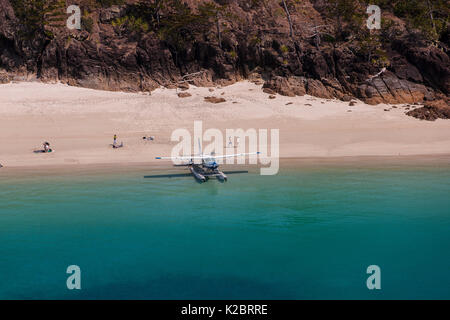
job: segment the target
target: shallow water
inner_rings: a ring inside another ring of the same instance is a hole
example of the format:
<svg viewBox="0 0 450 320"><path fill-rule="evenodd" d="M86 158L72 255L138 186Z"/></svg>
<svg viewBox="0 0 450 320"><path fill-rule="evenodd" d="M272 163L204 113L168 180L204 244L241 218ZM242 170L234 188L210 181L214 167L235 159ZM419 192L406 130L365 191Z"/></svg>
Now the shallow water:
<svg viewBox="0 0 450 320"><path fill-rule="evenodd" d="M143 179L145 175L159 172L141 169L111 174L88 174L41 176L0 176L0 299L226 299L389 299L426 298L450 299L450 166L402 166L358 167L289 167L276 176L261 176L256 173L232 176L226 184L213 181L203 184L195 183L192 178L174 179ZM66 267L74 264L80 266L82 274L82 289L70 291L66 287ZM366 285L368 265L378 265L381 269L381 290L368 290Z"/></svg>

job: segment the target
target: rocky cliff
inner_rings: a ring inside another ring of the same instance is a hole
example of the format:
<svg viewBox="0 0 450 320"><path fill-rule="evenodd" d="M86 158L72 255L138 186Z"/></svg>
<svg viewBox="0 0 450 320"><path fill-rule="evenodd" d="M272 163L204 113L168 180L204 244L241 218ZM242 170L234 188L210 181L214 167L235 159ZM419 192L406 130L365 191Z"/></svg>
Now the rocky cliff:
<svg viewBox="0 0 450 320"><path fill-rule="evenodd" d="M44 81L59 81L73 85L106 90L150 91L159 86L184 86L188 83L201 86L226 85L242 79L247 79L264 84L264 88L288 96L308 94L320 97L350 100L352 95L369 103L414 103L442 99L447 103L450 90L450 76L448 2L431 1L438 13L426 23L413 25L414 16L397 1L371 1L380 4L382 11L382 25L380 30L369 30L366 25L366 5L363 1L349 0L224 0L206 1L158 0L136 1L92 0L69 1L51 0L0 0L0 83L15 80L40 79ZM67 7L75 3L81 7L81 30L71 30L66 27ZM413 0L421 6L430 2Z"/></svg>

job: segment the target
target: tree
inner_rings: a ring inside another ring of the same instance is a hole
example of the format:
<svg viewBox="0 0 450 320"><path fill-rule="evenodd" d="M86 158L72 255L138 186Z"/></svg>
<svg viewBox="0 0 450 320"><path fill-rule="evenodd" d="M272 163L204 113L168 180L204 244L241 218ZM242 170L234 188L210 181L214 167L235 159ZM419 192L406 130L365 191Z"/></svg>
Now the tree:
<svg viewBox="0 0 450 320"><path fill-rule="evenodd" d="M342 40L346 38L347 31L352 31L352 33L356 33L357 29L361 28L362 23L363 19L362 18L363 14L361 12L358 0L328 0L326 8L326 14L330 20L334 21L335 29L335 38L338 40Z"/></svg>
<svg viewBox="0 0 450 320"><path fill-rule="evenodd" d="M224 11L224 6L219 6L214 3L210 2L208 2L199 6L199 12L200 16L208 20L212 18L213 19L216 26L218 42L219 47L222 49L222 35L220 25L220 18Z"/></svg>
<svg viewBox="0 0 450 320"><path fill-rule="evenodd" d="M168 0L141 0L136 3L129 6L129 11L130 15L144 19L153 29L159 28L161 23L161 16L163 11L167 8L168 4Z"/></svg>
<svg viewBox="0 0 450 320"><path fill-rule="evenodd" d="M428 39L435 42L439 40L441 36L445 33L449 25L450 7L446 0L413 0L405 1L395 0L392 5L395 14L401 18L406 20L410 27L420 30Z"/></svg>
<svg viewBox="0 0 450 320"><path fill-rule="evenodd" d="M57 15L57 11L64 5L64 1L58 0L17 0L11 2L16 16L20 21L22 26L21 35L26 38L31 38L37 33L45 34L45 26L51 23L48 15Z"/></svg>
<svg viewBox="0 0 450 320"><path fill-rule="evenodd" d="M288 35L292 38L294 35L293 26L289 10L287 5L286 0L282 0L282 2L284 9L285 10L289 25L290 29L290 34Z"/></svg>
<svg viewBox="0 0 450 320"><path fill-rule="evenodd" d="M327 32L326 29L330 26L326 25L317 25L310 27L306 30L312 34L307 35L307 38L314 38L314 42L317 49L319 49L320 46L322 41L322 38L324 35L334 39L332 35Z"/></svg>

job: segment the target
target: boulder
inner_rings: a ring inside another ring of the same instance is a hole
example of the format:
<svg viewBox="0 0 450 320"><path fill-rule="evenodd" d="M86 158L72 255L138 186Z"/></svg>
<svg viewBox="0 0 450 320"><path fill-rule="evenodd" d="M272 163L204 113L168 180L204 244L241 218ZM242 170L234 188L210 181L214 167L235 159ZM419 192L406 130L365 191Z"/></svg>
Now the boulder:
<svg viewBox="0 0 450 320"><path fill-rule="evenodd" d="M437 119L450 119L450 107L447 101L443 100L438 100L426 104L422 107L412 110L406 113L408 115L422 120L433 121Z"/></svg>
<svg viewBox="0 0 450 320"><path fill-rule="evenodd" d="M350 102L352 99L353 98L349 95L345 94L344 96L343 94L342 101L346 102Z"/></svg>
<svg viewBox="0 0 450 320"><path fill-rule="evenodd" d="M10 82L11 81L8 74L5 72L0 72L0 84L5 84Z"/></svg>
<svg viewBox="0 0 450 320"><path fill-rule="evenodd" d="M411 82L407 80L400 79L391 73L387 72L387 73L369 80L358 87L357 95L365 102L371 104L387 103L391 104L400 103L411 103L422 102L425 100L433 100L433 93L430 91L423 85Z"/></svg>
<svg viewBox="0 0 450 320"><path fill-rule="evenodd" d="M263 88L263 92L269 94L274 95L272 94L276 94L276 93L273 89L269 88L265 87L267 88Z"/></svg>
<svg viewBox="0 0 450 320"><path fill-rule="evenodd" d="M189 83L185 82L180 82L182 83L178 83L177 87L180 89L184 91L184 90L188 90L190 88Z"/></svg>
<svg viewBox="0 0 450 320"><path fill-rule="evenodd" d="M218 104L216 103L222 103L227 101L223 98L219 98L211 96L208 96L203 99L207 102Z"/></svg>
<svg viewBox="0 0 450 320"><path fill-rule="evenodd" d="M182 98L191 97L192 95L190 93L186 92L180 92L179 94L178 92L178 97Z"/></svg>
<svg viewBox="0 0 450 320"><path fill-rule="evenodd" d="M263 91L270 94L278 93L279 94L285 96L293 97L297 95L302 97L306 92L304 84L305 82L304 78L298 77L291 77L287 78L279 76L275 76L264 83L263 87Z"/></svg>
<svg viewBox="0 0 450 320"><path fill-rule="evenodd" d="M306 91L309 95L317 97L330 99L334 97L327 88L320 80L312 79L308 79L307 84L307 89Z"/></svg>

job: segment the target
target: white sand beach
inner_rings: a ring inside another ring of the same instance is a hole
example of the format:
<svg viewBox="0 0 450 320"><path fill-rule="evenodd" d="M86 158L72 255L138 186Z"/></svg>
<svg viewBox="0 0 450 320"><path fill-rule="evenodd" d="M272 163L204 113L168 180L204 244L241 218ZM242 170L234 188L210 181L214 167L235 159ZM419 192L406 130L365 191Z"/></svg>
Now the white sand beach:
<svg viewBox="0 0 450 320"><path fill-rule="evenodd" d="M359 101L353 106L341 101L321 99L309 96L297 97L287 97L276 95L276 99L269 99L269 95L262 92L261 87L249 82L243 82L211 91L207 88L192 87L187 91L193 96L185 98L177 97L180 90L160 88L150 94L100 91L57 84L31 82L0 85L0 163L6 167L32 167L50 165L141 163L154 163L156 156L169 155L175 143L170 141L171 134L175 129L184 128L193 131L194 120L203 120L203 130L210 128L227 129L280 129L280 158L305 157L389 156L430 155L450 154L450 121L440 119L433 122L423 121L407 116L403 105L367 105ZM33 150L39 149L44 141L49 141L55 152L47 154L34 154ZM113 150L110 145L114 134L118 134L118 142L124 141L125 148ZM224 103L214 104L203 101L207 95L227 99ZM155 141L143 141L142 136L155 136Z"/></svg>

